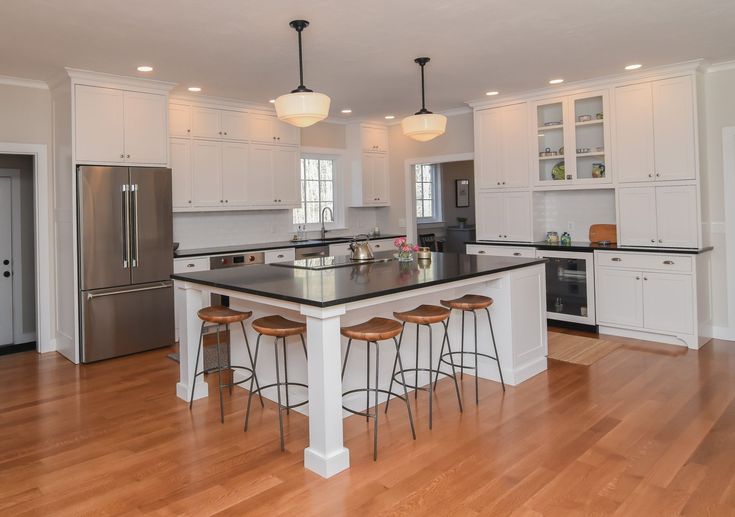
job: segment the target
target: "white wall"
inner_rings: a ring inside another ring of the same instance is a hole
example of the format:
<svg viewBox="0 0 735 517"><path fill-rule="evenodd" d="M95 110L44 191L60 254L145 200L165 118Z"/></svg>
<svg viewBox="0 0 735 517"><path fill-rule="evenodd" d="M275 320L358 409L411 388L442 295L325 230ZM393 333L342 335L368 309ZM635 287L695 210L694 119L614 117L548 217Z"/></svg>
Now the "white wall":
<svg viewBox="0 0 735 517"><path fill-rule="evenodd" d="M534 203L541 204L544 215L545 228L541 229L543 234L549 231L555 231L561 234L568 231L571 235L573 241L588 242L589 227L593 224L615 224L615 195L613 189L605 190L561 191L534 193ZM574 227L569 230L569 222Z"/></svg>

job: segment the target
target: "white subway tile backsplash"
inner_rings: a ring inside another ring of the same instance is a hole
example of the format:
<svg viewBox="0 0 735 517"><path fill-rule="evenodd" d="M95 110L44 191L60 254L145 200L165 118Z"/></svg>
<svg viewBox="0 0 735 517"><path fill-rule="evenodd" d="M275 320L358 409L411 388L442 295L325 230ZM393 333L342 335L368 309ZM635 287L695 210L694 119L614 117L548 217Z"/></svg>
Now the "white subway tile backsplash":
<svg viewBox="0 0 735 517"><path fill-rule="evenodd" d="M543 223L545 227L544 234L548 231L556 231L560 234L568 230L570 222L574 229L570 232L573 241L587 241L589 228L593 224L616 224L615 195L613 189L599 190L557 191L543 193ZM536 218L538 223L540 218Z"/></svg>

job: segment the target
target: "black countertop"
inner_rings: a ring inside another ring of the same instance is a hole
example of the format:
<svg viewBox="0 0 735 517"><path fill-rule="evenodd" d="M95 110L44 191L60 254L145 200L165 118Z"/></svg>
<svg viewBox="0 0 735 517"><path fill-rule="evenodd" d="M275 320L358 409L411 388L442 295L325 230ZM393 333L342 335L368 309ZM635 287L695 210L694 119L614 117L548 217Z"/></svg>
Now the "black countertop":
<svg viewBox="0 0 735 517"><path fill-rule="evenodd" d="M713 250L712 246L700 248L674 248L652 247L618 246L617 244L605 245L588 242L572 242L571 245L551 244L544 241L530 242L484 241L469 241L464 244L477 245L496 245L518 247L533 247L542 250L592 252L596 250L605 251L636 252L665 253L694 254L698 254Z"/></svg>
<svg viewBox="0 0 735 517"><path fill-rule="evenodd" d="M451 253L433 253L431 262L417 261L402 263L397 260L358 265L334 269L314 271L266 265L251 266L243 268L232 268L172 275L173 279L320 307L327 307L474 277L482 276L543 263L545 259L506 257L478 256ZM376 253L376 258L391 256L391 252Z"/></svg>
<svg viewBox="0 0 735 517"><path fill-rule="evenodd" d="M312 239L300 241L294 241L290 240L264 243L244 244L193 249L179 249L174 252L174 258L205 256L253 251L263 251L286 248L300 248L333 244L346 243L351 241L353 237L349 237L329 238L324 240L318 239ZM406 235L398 235L388 234L370 238L371 240L392 239Z"/></svg>

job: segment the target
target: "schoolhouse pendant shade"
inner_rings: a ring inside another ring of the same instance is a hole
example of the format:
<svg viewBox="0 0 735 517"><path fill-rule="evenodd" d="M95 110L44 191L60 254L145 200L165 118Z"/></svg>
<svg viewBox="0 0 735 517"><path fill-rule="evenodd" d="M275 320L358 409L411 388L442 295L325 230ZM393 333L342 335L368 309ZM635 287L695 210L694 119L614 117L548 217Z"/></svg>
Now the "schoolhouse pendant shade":
<svg viewBox="0 0 735 517"><path fill-rule="evenodd" d="M300 83L298 87L287 94L279 96L275 101L275 108L277 116L280 120L301 128L310 126L328 117L331 100L327 95L310 90L304 86L303 75L302 44L301 33L310 23L305 20L292 20L289 25L297 31L298 37Z"/></svg>
<svg viewBox="0 0 735 517"><path fill-rule="evenodd" d="M429 141L445 132L447 119L445 115L435 114L425 108L425 90L424 67L431 59L427 57L421 57L414 60L421 68L421 86L422 108L412 116L407 117L402 120L402 129L405 135L418 141L424 142Z"/></svg>

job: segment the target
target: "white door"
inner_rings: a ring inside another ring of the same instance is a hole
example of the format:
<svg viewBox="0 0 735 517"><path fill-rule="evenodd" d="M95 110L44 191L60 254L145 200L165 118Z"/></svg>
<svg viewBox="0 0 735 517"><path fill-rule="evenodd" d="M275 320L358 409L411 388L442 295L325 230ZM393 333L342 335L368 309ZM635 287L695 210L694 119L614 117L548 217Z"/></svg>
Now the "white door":
<svg viewBox="0 0 735 517"><path fill-rule="evenodd" d="M619 182L653 181L656 165L654 161L654 128L651 86L649 82L621 87L615 89L615 117L613 121L615 125L615 173Z"/></svg>
<svg viewBox="0 0 735 517"><path fill-rule="evenodd" d="M363 204L368 205L374 205L378 203L378 197L374 188L374 178L378 166L377 161L380 155L376 153L362 152L362 186Z"/></svg>
<svg viewBox="0 0 735 517"><path fill-rule="evenodd" d="M170 138L170 164L172 171L172 194L173 208L187 208L192 206L192 176L191 147L189 139L181 138Z"/></svg>
<svg viewBox="0 0 735 517"><path fill-rule="evenodd" d="M247 114L248 113L228 110L220 110L222 138L229 140L247 140L249 131L249 119Z"/></svg>
<svg viewBox="0 0 735 517"><path fill-rule="evenodd" d="M202 138L215 138L217 139L221 137L220 120L220 115L219 110L210 108L193 108L191 116L192 136Z"/></svg>
<svg viewBox="0 0 735 517"><path fill-rule="evenodd" d="M300 206L300 159L298 149L293 147L276 147L274 155L274 191L278 205L286 207L296 207Z"/></svg>
<svg viewBox="0 0 735 517"><path fill-rule="evenodd" d="M13 294L12 261L12 191L10 178L0 178L0 346L13 343Z"/></svg>
<svg viewBox="0 0 735 517"><path fill-rule="evenodd" d="M250 124L249 129L249 137L252 141L256 142L273 144L277 142L276 138L274 124L275 117L265 114L251 113L249 117Z"/></svg>
<svg viewBox="0 0 735 517"><path fill-rule="evenodd" d="M504 194L488 192L478 192L476 196L476 227L478 240L503 240L503 234L505 227L505 207L503 201Z"/></svg>
<svg viewBox="0 0 735 517"><path fill-rule="evenodd" d="M696 167L695 160L694 99L692 77L681 77L652 82L653 116L655 159L655 171L657 180L677 180L694 179Z"/></svg>
<svg viewBox="0 0 735 517"><path fill-rule="evenodd" d="M77 85L75 89L75 139L76 161L84 163L124 162L124 127L123 104L123 90Z"/></svg>
<svg viewBox="0 0 735 517"><path fill-rule="evenodd" d="M363 126L361 129L361 138L363 149L364 151L373 152L379 152L377 151L387 152L388 142L387 129L368 126Z"/></svg>
<svg viewBox="0 0 735 517"><path fill-rule="evenodd" d="M639 272L606 268L598 268L595 280L596 292L596 312L598 324L620 325L628 327L643 327L643 292L642 279L643 275Z"/></svg>
<svg viewBox="0 0 735 517"><path fill-rule="evenodd" d="M620 244L632 246L657 246L657 229L656 196L655 187L639 187L637 188L618 188L618 219Z"/></svg>
<svg viewBox="0 0 735 517"><path fill-rule="evenodd" d="M376 199L376 204L385 205L389 203L388 165L387 154L373 153L372 160L372 193Z"/></svg>
<svg viewBox="0 0 735 517"><path fill-rule="evenodd" d="M528 123L528 112L526 103L521 103L502 108L502 161L501 165L502 175L501 184L506 187L527 187L529 183L529 172Z"/></svg>
<svg viewBox="0 0 735 517"><path fill-rule="evenodd" d="M190 136L191 130L191 111L189 106L176 104L169 104L169 129L171 137L186 137Z"/></svg>
<svg viewBox="0 0 735 517"><path fill-rule="evenodd" d="M644 324L646 329L691 334L694 328L694 309L693 305L695 297L692 275L661 273L643 273L643 294L644 304L643 308Z"/></svg>
<svg viewBox="0 0 735 517"><path fill-rule="evenodd" d="M192 140L192 189L193 205L198 207L215 206L221 206L221 146L219 142L200 140Z"/></svg>
<svg viewBox="0 0 735 517"><path fill-rule="evenodd" d="M502 146L502 108L494 108L475 112L475 147L476 151L475 162L475 176L478 189L487 188L502 188L501 160Z"/></svg>
<svg viewBox="0 0 735 517"><path fill-rule="evenodd" d="M503 193L505 228L503 232L503 239L513 241L532 241L532 235L531 206L530 193L528 192Z"/></svg>
<svg viewBox="0 0 735 517"><path fill-rule="evenodd" d="M248 162L249 146L245 143L230 143L226 142L221 145L222 153L221 157L222 163L221 169L222 179L222 195L225 207L232 206L242 206L247 204L247 184Z"/></svg>
<svg viewBox="0 0 735 517"><path fill-rule="evenodd" d="M277 143L281 145L300 145L300 128L288 123L282 122L277 117L273 117L273 126L275 133Z"/></svg>
<svg viewBox="0 0 735 517"><path fill-rule="evenodd" d="M255 206L271 206L277 203L274 191L274 182L273 178L275 165L274 146L264 145L256 145L250 144L250 156L246 190L248 205Z"/></svg>
<svg viewBox="0 0 735 517"><path fill-rule="evenodd" d="M164 95L125 91L124 96L124 149L126 162L144 164L166 164L168 139L167 128L167 101Z"/></svg>
<svg viewBox="0 0 735 517"><path fill-rule="evenodd" d="M698 247L698 233L697 194L695 186L668 186L656 188L657 232L659 245L665 247L673 247L694 248Z"/></svg>

